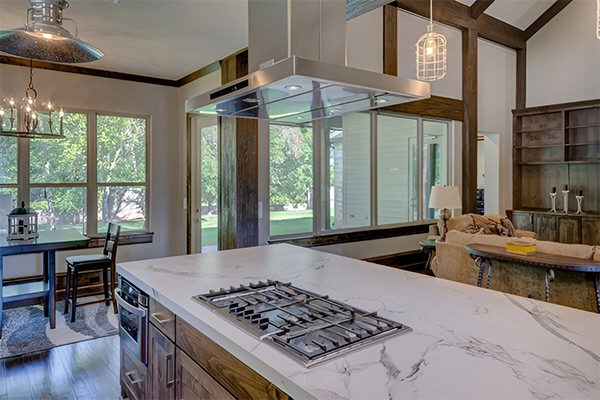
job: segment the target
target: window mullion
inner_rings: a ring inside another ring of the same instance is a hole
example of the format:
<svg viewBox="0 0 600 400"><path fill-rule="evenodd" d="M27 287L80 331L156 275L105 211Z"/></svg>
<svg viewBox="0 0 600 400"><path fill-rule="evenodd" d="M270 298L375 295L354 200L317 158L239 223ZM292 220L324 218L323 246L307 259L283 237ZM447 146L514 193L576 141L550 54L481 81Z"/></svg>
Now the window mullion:
<svg viewBox="0 0 600 400"><path fill-rule="evenodd" d="M422 221L423 219L424 208L428 206L423 204L424 198L423 194L424 188L424 179L423 175L424 167L424 131L423 127L424 123L424 118L418 118L417 131L417 148L418 170L418 177L417 210L418 214L417 221Z"/></svg>
<svg viewBox="0 0 600 400"><path fill-rule="evenodd" d="M97 214L98 216L97 203L97 113L93 112L89 112L87 119L87 194L86 198L87 218L87 234L93 235L98 233Z"/></svg>
<svg viewBox="0 0 600 400"><path fill-rule="evenodd" d="M371 190L371 226L378 226L378 175L377 135L377 113L371 111L370 116L371 125L370 125L371 153L370 151L371 167Z"/></svg>
<svg viewBox="0 0 600 400"><path fill-rule="evenodd" d="M18 197L16 203L16 207L20 207L21 201L25 201L26 205L30 205L30 189L29 182L30 168L29 139L23 138L18 138L18 167L17 171L18 177Z"/></svg>
<svg viewBox="0 0 600 400"><path fill-rule="evenodd" d="M322 232L325 226L324 221L324 214L322 210L324 205L323 188L324 181L322 178L322 172L324 168L324 164L326 159L324 151L325 146L324 145L325 136L322 130L322 125L320 120L316 120L312 122L313 144L313 227L313 235L316 236Z"/></svg>

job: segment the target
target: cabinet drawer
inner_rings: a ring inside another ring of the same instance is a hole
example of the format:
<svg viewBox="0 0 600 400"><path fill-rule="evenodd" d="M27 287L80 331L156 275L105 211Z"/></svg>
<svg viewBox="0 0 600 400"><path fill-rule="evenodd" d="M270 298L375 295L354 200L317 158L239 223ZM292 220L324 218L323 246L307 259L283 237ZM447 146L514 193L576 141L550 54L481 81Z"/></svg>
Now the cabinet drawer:
<svg viewBox="0 0 600 400"><path fill-rule="evenodd" d="M178 348L176 355L177 361L177 399L182 400L208 399L231 400L235 399L230 393L184 353Z"/></svg>
<svg viewBox="0 0 600 400"><path fill-rule="evenodd" d="M175 314L168 309L159 302L154 299L150 296L149 311L149 319L151 323L155 326L168 338L172 341L176 340L175 339Z"/></svg>
<svg viewBox="0 0 600 400"><path fill-rule="evenodd" d="M213 378L237 398L242 399L289 399L287 395L270 382L222 348L210 339L180 318L176 322L176 345L194 361L198 364Z"/></svg>
<svg viewBox="0 0 600 400"><path fill-rule="evenodd" d="M120 381L122 388L124 388L130 398L137 400L145 400L147 397L147 390L148 380L147 367L136 358L127 347L121 344L121 362Z"/></svg>

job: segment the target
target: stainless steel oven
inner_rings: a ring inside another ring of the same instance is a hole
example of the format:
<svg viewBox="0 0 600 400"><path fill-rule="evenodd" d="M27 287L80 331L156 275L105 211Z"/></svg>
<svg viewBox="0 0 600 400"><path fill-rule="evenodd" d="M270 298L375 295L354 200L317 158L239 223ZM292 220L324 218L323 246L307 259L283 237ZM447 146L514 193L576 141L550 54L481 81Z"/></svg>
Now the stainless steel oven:
<svg viewBox="0 0 600 400"><path fill-rule="evenodd" d="M147 364L148 342L148 310L149 296L122 277L119 277L119 288L115 289L118 308L119 334L122 343L130 349L142 363Z"/></svg>

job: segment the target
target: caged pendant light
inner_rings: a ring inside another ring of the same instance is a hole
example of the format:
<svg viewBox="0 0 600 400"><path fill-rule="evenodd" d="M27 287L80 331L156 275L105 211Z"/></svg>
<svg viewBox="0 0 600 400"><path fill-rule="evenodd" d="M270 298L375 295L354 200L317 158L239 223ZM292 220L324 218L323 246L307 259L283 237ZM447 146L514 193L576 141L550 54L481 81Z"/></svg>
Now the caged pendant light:
<svg viewBox="0 0 600 400"><path fill-rule="evenodd" d="M446 75L446 56L447 40L443 35L433 32L432 5L432 0L430 0L430 23L427 28L428 32L419 38L416 44L416 74L418 80L427 81L433 81L441 79Z"/></svg>

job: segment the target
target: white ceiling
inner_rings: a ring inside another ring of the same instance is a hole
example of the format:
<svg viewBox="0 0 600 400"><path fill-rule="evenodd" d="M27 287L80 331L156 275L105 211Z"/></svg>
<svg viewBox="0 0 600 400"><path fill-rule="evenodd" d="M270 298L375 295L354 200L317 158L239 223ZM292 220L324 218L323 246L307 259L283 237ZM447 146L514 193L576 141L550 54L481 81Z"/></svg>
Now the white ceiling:
<svg viewBox="0 0 600 400"><path fill-rule="evenodd" d="M179 79L195 71L242 49L247 46L247 0L121 0L116 4L109 0L70 0L70 6L63 13L63 17L74 19L79 28L79 38L101 49L105 55L102 60L78 65L96 69L174 80ZM526 28L553 4L555 0L497 0L486 10L487 14L522 29ZM26 23L27 0L0 0L0 31L21 27ZM75 28L71 21L65 21L62 26L74 34ZM457 0L470 7L476 0Z"/></svg>

